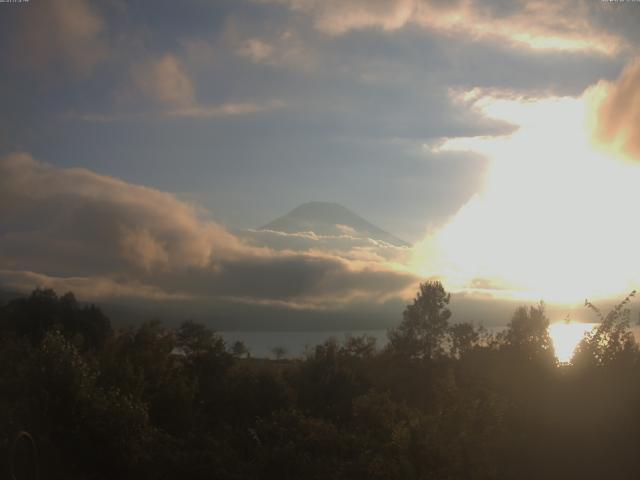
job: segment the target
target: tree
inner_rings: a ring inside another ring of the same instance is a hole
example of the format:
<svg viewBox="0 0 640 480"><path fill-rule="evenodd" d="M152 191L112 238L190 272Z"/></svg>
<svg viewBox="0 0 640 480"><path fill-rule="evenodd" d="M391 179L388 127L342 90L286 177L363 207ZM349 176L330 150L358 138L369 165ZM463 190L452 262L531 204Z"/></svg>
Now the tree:
<svg viewBox="0 0 640 480"><path fill-rule="evenodd" d="M49 329L56 324L61 327L61 311L64 307L60 302L55 292L50 289L35 289L28 297L11 300L6 307L6 316L9 328L15 332L18 336L26 337L35 345L39 344L46 335Z"/></svg>
<svg viewBox="0 0 640 480"><path fill-rule="evenodd" d="M66 468L75 470L81 468L88 472L96 470L104 474L106 478L123 478L123 473L132 471L149 453L148 448L154 431L149 422L147 405L140 399L122 392L117 388L103 388L98 381L100 373L95 364L84 357L78 349L58 331L52 330L46 334L30 363L32 391L29 402L32 410L29 422L37 427L36 434L48 436L54 446L53 451L67 458L75 458ZM91 475L67 476L67 478L86 478Z"/></svg>
<svg viewBox="0 0 640 480"><path fill-rule="evenodd" d="M468 323L460 323L452 325L449 329L450 349L451 355L455 358L461 358L480 342L480 334L483 330L476 330L472 324Z"/></svg>
<svg viewBox="0 0 640 480"><path fill-rule="evenodd" d="M370 358L374 356L376 352L376 338L372 336L366 334L358 336L347 336L347 337L342 348L342 353L346 355L361 358Z"/></svg>
<svg viewBox="0 0 640 480"><path fill-rule="evenodd" d="M206 326L191 320L187 320L181 324L176 333L177 346L188 356L193 355L200 355L212 349L217 350L224 349L224 344L223 340Z"/></svg>
<svg viewBox="0 0 640 480"><path fill-rule="evenodd" d="M603 315L599 309L589 301L585 301L585 306L594 312L600 321L598 327L588 333L575 350L573 361L576 365L585 366L608 365L625 359L632 360L638 352L639 348L632 331L630 329L630 310L627 305L636 294L635 289L610 311L607 315Z"/></svg>
<svg viewBox="0 0 640 480"><path fill-rule="evenodd" d="M196 379L198 387L196 398L204 408L210 420L215 422L220 419L223 414L220 408L224 401L226 376L228 370L233 364L233 356L228 352L223 338L203 325L192 321L185 321L178 329L176 333L176 346L185 353L184 362L187 372Z"/></svg>
<svg viewBox="0 0 640 480"><path fill-rule="evenodd" d="M39 344L50 330L56 329L82 349L100 350L112 332L110 321L96 305L82 306L78 303L73 293L69 292L60 297L51 289L36 289L28 297L11 300L3 310L2 328L15 332L19 336L28 338L35 345Z"/></svg>
<svg viewBox="0 0 640 480"><path fill-rule="evenodd" d="M545 313L545 306L542 301L536 306L530 306L528 309L524 306L520 307L515 311L506 331L498 336L498 342L502 344L503 349L510 350L530 360L545 360L551 362L555 361L552 342L548 332L549 321Z"/></svg>
<svg viewBox="0 0 640 480"><path fill-rule="evenodd" d="M244 342L240 340L236 340L233 344L231 348L231 352L236 358L240 358L244 356L249 357L250 353L248 348Z"/></svg>
<svg viewBox="0 0 640 480"><path fill-rule="evenodd" d="M412 304L408 305L403 313L403 320L397 328L390 330L388 336L390 341L389 346L392 352L405 355L411 358L420 358L433 359L443 354L445 349L445 343L448 327L448 320L451 316L451 312L447 307L450 301L450 296L439 281L428 281L420 284L420 288Z"/></svg>
<svg viewBox="0 0 640 480"><path fill-rule="evenodd" d="M316 346L301 365L297 372L291 375L291 381L297 393L298 406L304 411L315 416L345 420L351 416L352 405L353 399L365 393L369 386L369 381L366 377L366 372L362 367L364 363L362 357L356 357L341 347L335 338L330 338L322 344Z"/></svg>
<svg viewBox="0 0 640 480"><path fill-rule="evenodd" d="M271 350L277 360L281 360L287 354L287 350L285 347L281 346L276 346Z"/></svg>
<svg viewBox="0 0 640 480"><path fill-rule="evenodd" d="M97 350L101 349L107 340L112 334L112 329L110 319L103 314L100 308L94 305L90 305L79 310L78 315L78 323L76 332L81 334L83 338L85 346L92 349Z"/></svg>

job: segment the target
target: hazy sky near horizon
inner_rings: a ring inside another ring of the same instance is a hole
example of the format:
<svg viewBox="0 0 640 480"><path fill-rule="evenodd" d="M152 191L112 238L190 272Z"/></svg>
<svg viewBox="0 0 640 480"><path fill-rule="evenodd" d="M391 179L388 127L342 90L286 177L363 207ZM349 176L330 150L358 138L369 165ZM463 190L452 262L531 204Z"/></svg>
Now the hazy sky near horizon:
<svg viewBox="0 0 640 480"><path fill-rule="evenodd" d="M426 261L426 269L405 268L401 257L432 255L437 232L454 246L483 228L467 218L473 216L494 228L510 216L486 217L488 209L511 203L503 185L481 199L504 151L493 147L513 143L509 155L528 149L523 137L538 146L546 140L529 120L537 111L514 110L513 105L540 105L548 126L559 118L574 121L575 101L599 112L601 121L590 130L589 139L635 159L640 149L636 125L640 115L638 51L640 3L588 1L364 0L227 0L142 1L32 0L20 4L0 3L0 105L0 152L5 202L0 270L4 279L27 275L73 279L99 276L109 292L122 283L141 286L149 297L200 295L196 282L216 283L215 296L293 306L318 305L326 298L343 301L411 289L420 275L459 274L457 261L475 268L460 282L499 290L519 278L500 265L490 269L476 259L502 248L495 238L479 237L474 258L446 251L447 263ZM259 227L305 201L337 201L395 235L422 246L422 254L370 252L346 255L331 253L275 253L265 247L247 246L230 232ZM56 231L62 248L49 256L60 258L75 251L68 240L74 235L103 245L106 257L61 266L36 254L38 238ZM296 273L312 269L309 292L268 291L258 282L246 291L239 287L245 275L286 270L293 261ZM39 209L36 188L47 208L94 202L83 218L109 218L117 239L104 234L105 223L99 221L86 232L77 216L54 219L43 210L21 217L28 203ZM518 171L539 170L536 180L570 173L561 165L523 154ZM213 249L218 258L229 277L210 279ZM158 202L182 219L171 226L159 219ZM537 222L535 204L516 204L526 221ZM199 271L197 275L170 270L179 264ZM636 281L626 274L611 293ZM574 285L583 290L599 288L597 282ZM634 197L621 197L609 205L613 209ZM537 266L534 261L521 265L524 273ZM594 166L591 179L605 180ZM561 185L555 185L555 202L561 197ZM573 259L561 268L579 268ZM555 150L535 150L545 158ZM570 156L582 150L559 149ZM542 282L543 271L531 277Z"/></svg>

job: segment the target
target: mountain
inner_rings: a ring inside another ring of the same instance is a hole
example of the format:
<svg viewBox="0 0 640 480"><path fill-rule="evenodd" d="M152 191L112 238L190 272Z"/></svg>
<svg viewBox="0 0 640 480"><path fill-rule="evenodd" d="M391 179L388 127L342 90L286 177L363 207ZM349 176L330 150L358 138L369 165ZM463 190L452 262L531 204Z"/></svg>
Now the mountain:
<svg viewBox="0 0 640 480"><path fill-rule="evenodd" d="M270 230L288 233L311 232L323 236L336 236L345 235L360 238L370 238L374 240L381 241L397 246L408 246L408 243L383 230L340 204L329 202L311 202L302 204L283 216L263 226L260 230Z"/></svg>

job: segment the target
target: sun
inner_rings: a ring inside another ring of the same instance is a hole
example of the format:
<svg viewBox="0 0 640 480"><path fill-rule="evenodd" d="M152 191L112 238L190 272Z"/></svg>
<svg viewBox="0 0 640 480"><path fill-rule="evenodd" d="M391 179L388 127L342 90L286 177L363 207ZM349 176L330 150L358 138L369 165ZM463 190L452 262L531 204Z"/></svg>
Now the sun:
<svg viewBox="0 0 640 480"><path fill-rule="evenodd" d="M550 97L537 99L481 97L473 102L484 116L513 124L515 129L512 134L487 137L451 138L439 145L435 151L470 151L482 154L490 161L481 189L441 228L430 235L416 247L415 263L419 272L440 276L451 290L470 291L481 285L490 286L485 293L511 298L567 304L574 304L586 298L607 298L635 288L640 282L640 256L635 252L640 241L640 224L633 221L640 203L640 167L608 156L595 146L589 132L590 102L587 94L580 97Z"/></svg>
<svg viewBox="0 0 640 480"><path fill-rule="evenodd" d="M548 328L549 335L553 343L556 357L559 362L565 364L570 362L577 346L587 333L598 325L593 323L565 322L552 323Z"/></svg>

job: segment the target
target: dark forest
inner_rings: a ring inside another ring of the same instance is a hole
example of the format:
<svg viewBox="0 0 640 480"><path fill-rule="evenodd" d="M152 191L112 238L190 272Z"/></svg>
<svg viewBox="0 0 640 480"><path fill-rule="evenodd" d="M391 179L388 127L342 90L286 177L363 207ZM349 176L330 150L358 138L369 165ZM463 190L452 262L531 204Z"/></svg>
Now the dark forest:
<svg viewBox="0 0 640 480"><path fill-rule="evenodd" d="M448 310L449 296L439 282L423 283L413 302L407 306L397 327L389 331L389 344L378 350L372 337L349 337L315 346L303 359L253 359L243 344L227 345L219 335L192 320L171 329L154 320L131 328L115 329L99 307L79 303L71 292L59 297L53 290L35 290L30 296L11 300L0 311L0 443L4 478L129 479L450 479L633 478L640 469L637 443L640 438L640 352L630 329L628 304L632 294L606 315L587 305L601 316L600 326L582 340L570 365L558 365L547 330L548 323L543 304L516 309L505 331L494 335L470 324L455 323L455 313Z"/></svg>

